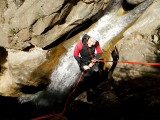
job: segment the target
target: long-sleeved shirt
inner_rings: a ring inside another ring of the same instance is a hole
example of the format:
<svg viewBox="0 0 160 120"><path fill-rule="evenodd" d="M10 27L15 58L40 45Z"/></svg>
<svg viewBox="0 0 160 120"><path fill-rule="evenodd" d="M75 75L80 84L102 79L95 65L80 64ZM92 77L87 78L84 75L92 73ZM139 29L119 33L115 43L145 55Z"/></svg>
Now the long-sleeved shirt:
<svg viewBox="0 0 160 120"><path fill-rule="evenodd" d="M99 59L101 55L101 49L99 44L96 46L88 47L88 46L85 42L81 41L79 41L74 50L74 56L78 63L90 61L94 58L91 57L95 57L95 59ZM97 52L96 57L95 54L95 49Z"/></svg>

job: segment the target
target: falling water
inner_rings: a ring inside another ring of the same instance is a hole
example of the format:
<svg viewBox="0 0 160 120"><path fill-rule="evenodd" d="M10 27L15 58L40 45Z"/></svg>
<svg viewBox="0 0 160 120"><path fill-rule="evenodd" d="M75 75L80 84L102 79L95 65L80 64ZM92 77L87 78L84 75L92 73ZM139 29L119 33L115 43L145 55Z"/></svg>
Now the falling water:
<svg viewBox="0 0 160 120"><path fill-rule="evenodd" d="M111 40L117 35L132 22L137 19L146 8L151 4L153 0L148 0L145 2L141 4L134 9L128 13L120 17L118 17L114 14L117 12L121 5L122 1L120 0L115 0L113 5L112 3L112 10L114 11L107 12L98 22L93 29L101 35L100 40L100 45L103 47L107 42ZM80 71L75 59L74 60L73 54L74 48L76 44L76 43L74 44L68 48L68 52L65 54L61 56L59 64L56 70L54 70L51 76L52 83L50 84L48 88L53 91L58 91L61 93L62 93L68 89L66 88L71 88L72 86L76 81L79 76Z"/></svg>
<svg viewBox="0 0 160 120"><path fill-rule="evenodd" d="M146 8L148 8L148 6L154 1L152 0L147 0L147 1L141 4L128 13L124 15L120 16L114 16L110 17L110 14L108 14L103 17L98 21L97 25L93 28L94 30L95 31L101 35L100 38L100 44L102 47L106 44L116 36L134 21L139 17Z"/></svg>
<svg viewBox="0 0 160 120"><path fill-rule="evenodd" d="M100 42L101 48L116 36L140 16L145 9L154 1L152 0L148 0L142 3L132 10L126 14L121 16L116 16L116 14L120 8L122 4L122 0L114 0L114 2L110 4L107 10L106 9L106 14L102 17L92 29L93 29L101 35L100 38ZM67 51L67 52L62 55L59 59L59 64L54 68L50 78L51 79L51 83L50 84L45 92L50 92L54 97L54 101L52 98L52 102L61 99L61 96L64 96L73 88L77 81L81 73L79 69L79 67L76 61L73 56L75 45L77 44L78 40L75 42L74 40L74 44L69 46L70 47L66 47ZM33 100L37 102L41 105L41 103L49 104L49 100L48 103L46 102L47 96L46 99L42 97L41 98L39 97L41 93L41 92L26 98L27 97L22 98L22 96L19 100L21 101L21 103L28 101ZM60 98L55 98L58 97Z"/></svg>
<svg viewBox="0 0 160 120"><path fill-rule="evenodd" d="M54 70L51 76L51 79L52 81L48 88L49 89L54 92L54 91L58 91L58 92L63 94L65 92L71 88L75 83L80 75L81 72L80 71L77 62L74 58L73 56L75 45L76 45L78 41L73 44L73 45L68 48L67 49L68 52L61 56L59 60L60 60L59 65L57 65L57 69ZM111 3L106 12L107 15L103 17L101 21L108 21L108 19L111 19L113 15L115 15L117 11L118 11L121 6L122 2L122 0L115 0L115 1ZM101 23L104 24L107 22L105 22ZM100 25L101 27L102 25L100 23ZM98 26L99 28L99 24Z"/></svg>

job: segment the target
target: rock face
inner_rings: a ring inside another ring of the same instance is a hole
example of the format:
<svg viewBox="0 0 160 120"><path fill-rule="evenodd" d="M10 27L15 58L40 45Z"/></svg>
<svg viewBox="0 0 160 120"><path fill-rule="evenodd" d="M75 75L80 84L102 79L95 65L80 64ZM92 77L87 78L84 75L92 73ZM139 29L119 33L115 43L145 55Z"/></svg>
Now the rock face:
<svg viewBox="0 0 160 120"><path fill-rule="evenodd" d="M35 74L35 77L31 79L30 77L31 77L34 72L37 68L38 67L42 65L47 58L46 57L46 52L48 51L44 51L40 48L35 48L31 50L33 51L28 52L9 50L8 51L8 56L9 57L5 56L7 61L2 67L6 69L3 74L1 78L0 85L0 93L3 95L8 96L13 95L11 96L16 96L21 94L20 89L23 85L34 86L38 86L41 82L42 84L43 80L39 78L42 74L43 77L46 73L41 70L41 74L41 75L38 75L39 73Z"/></svg>
<svg viewBox="0 0 160 120"><path fill-rule="evenodd" d="M159 47L158 49L159 43L159 29L158 27L160 24L158 20L158 17L160 16L155 15L156 12L160 10L159 7L155 7L158 6L159 6L160 2L159 1L155 1L143 14L136 22L133 26L128 29L123 35L124 35L124 38L119 42L118 42L116 46L118 50L119 54L119 61L141 62L150 62L154 63L155 62L159 62ZM124 64L118 63L115 70L114 69L113 78L117 81L122 80L126 80L139 78L148 75L158 76L159 70L160 69L158 65L157 67L155 66L142 65L130 64ZM152 14L150 15L147 14Z"/></svg>
<svg viewBox="0 0 160 120"><path fill-rule="evenodd" d="M123 35L126 36L134 32L137 32L143 34L154 34L156 29L158 29L158 28L160 24L160 20L159 22L160 16L156 14L160 12L159 4L160 6L160 1L156 0L158 1L154 1L154 3L145 11L143 15L139 17L139 18L134 25L129 28Z"/></svg>
<svg viewBox="0 0 160 120"><path fill-rule="evenodd" d="M4 32L3 31L1 27L0 28L0 33L1 39L0 44L1 48L2 46L5 47L9 47L8 38L7 34Z"/></svg>
<svg viewBox="0 0 160 120"><path fill-rule="evenodd" d="M112 75L113 79L114 83L115 81L114 88L117 96L121 102L121 107L120 107L122 114L124 111L125 117L125 119L160 119L159 112L156 112L159 107L160 103L159 99L160 95L156 93L159 93L160 88L159 86L160 70L160 66L141 65L137 64L127 64L117 63ZM160 39L159 28L160 24L158 20L159 16L156 14L159 9L159 1L157 0L152 4L134 24L123 33L123 38L115 45L117 49L117 53L119 56L119 61L139 62L150 63L148 62L156 63L160 63Z"/></svg>
<svg viewBox="0 0 160 120"><path fill-rule="evenodd" d="M100 15L104 12L108 5L111 0L95 0L97 1L87 0L80 1L74 0L69 1L63 0L43 0L39 1L35 0L2 0L0 3L0 36L1 34L0 46L2 49L6 49L6 55L2 55L6 61L4 62L0 62L0 67L2 68L0 76L1 81L0 86L0 93L6 96L18 96L24 93L20 90L25 86L31 86L36 87L42 84L49 84L49 76L54 66L57 62L56 56L59 57L65 50L63 46L60 45L59 52L56 47L50 57L50 51L41 49L60 39L62 41L60 38L68 32L73 29L80 25L82 25L89 20L93 21ZM0 51L0 55L4 53L3 51Z"/></svg>
<svg viewBox="0 0 160 120"><path fill-rule="evenodd" d="M8 41L10 45L9 49L10 48L22 50L28 47L32 46L45 47L60 38L65 34L74 28L81 24L82 24L93 17L96 17L97 14L102 14L104 9L106 8L109 2L109 0L87 1L89 0L83 1L78 1L74 0L70 1L61 0L55 1L57 0L44 0L40 1L32 0L33 1L25 0L27 1L18 0L16 1L12 0L7 3L6 2L8 8L4 11L3 17L4 21L1 27L3 31L6 31L6 33L9 37Z"/></svg>
<svg viewBox="0 0 160 120"><path fill-rule="evenodd" d="M116 45L119 53L119 61L139 62L150 63L155 63L159 62L158 58L159 58L158 50L155 43L154 44L150 36L144 36L140 34L136 33L134 33L124 38ZM159 67L147 65L132 64L124 63L126 64L118 63L115 70L114 69L113 77L116 81L123 80L129 80L139 78L148 75L153 75L158 77L157 75L159 72Z"/></svg>

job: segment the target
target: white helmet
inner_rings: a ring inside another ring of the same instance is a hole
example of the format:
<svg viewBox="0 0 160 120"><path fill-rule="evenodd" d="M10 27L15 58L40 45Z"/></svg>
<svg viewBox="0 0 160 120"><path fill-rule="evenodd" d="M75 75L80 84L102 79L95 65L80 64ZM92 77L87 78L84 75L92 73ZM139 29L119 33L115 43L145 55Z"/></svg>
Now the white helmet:
<svg viewBox="0 0 160 120"><path fill-rule="evenodd" d="M100 36L99 33L94 30L92 30L88 32L87 35L93 38L98 41L100 40Z"/></svg>

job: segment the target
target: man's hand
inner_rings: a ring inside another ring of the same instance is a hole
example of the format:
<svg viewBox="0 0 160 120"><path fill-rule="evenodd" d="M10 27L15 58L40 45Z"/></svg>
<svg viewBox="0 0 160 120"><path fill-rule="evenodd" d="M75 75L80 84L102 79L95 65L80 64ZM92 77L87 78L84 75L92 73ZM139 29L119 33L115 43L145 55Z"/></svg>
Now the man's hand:
<svg viewBox="0 0 160 120"><path fill-rule="evenodd" d="M96 59L94 59L90 61L92 61L92 63L94 63L96 62Z"/></svg>
<svg viewBox="0 0 160 120"><path fill-rule="evenodd" d="M87 70L91 68L90 67L86 65L82 67L85 69L83 70Z"/></svg>
<svg viewBox="0 0 160 120"><path fill-rule="evenodd" d="M88 65L90 68L96 63L93 62L92 62Z"/></svg>

